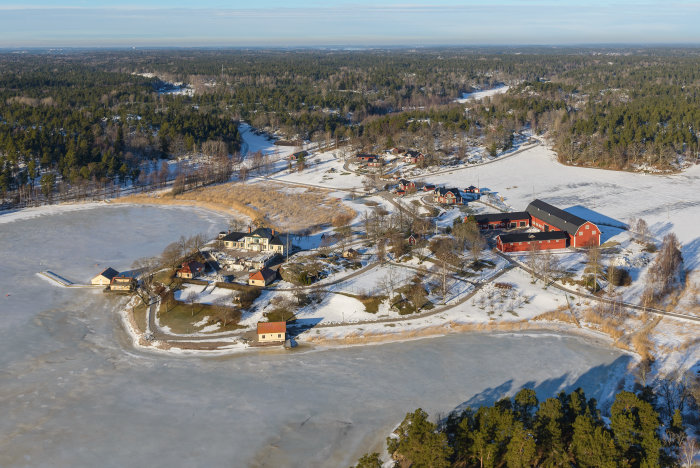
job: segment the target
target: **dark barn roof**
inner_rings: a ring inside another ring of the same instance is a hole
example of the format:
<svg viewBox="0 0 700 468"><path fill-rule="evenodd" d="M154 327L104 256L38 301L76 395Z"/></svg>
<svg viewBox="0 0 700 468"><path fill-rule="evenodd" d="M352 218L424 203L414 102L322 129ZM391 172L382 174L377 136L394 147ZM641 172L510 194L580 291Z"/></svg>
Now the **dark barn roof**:
<svg viewBox="0 0 700 468"><path fill-rule="evenodd" d="M499 222L515 220L520 220L529 219L530 216L528 212L511 212L509 213L490 213L475 215L474 218L477 223L480 224L492 222Z"/></svg>
<svg viewBox="0 0 700 468"><path fill-rule="evenodd" d="M510 234L502 234L498 236L503 244L518 242L539 241L553 240L568 239L568 234L563 231L550 231L548 232L516 233Z"/></svg>
<svg viewBox="0 0 700 468"><path fill-rule="evenodd" d="M573 236L584 223L588 222L579 217L553 206L548 204L542 200L536 199L529 204L526 210L530 215L536 217L557 228L567 232Z"/></svg>

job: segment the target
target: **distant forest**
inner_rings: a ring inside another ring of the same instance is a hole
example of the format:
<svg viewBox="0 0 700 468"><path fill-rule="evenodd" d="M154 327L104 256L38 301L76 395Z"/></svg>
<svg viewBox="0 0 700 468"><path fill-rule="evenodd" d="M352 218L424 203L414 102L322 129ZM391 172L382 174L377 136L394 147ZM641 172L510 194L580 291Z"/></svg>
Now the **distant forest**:
<svg viewBox="0 0 700 468"><path fill-rule="evenodd" d="M651 168L672 170L698 158L700 122L700 49L586 49L564 48L499 50L498 49L443 49L342 51L338 50L163 50L31 52L0 54L0 194L8 205L26 199L50 199L55 193L145 183L142 162L176 157L222 146L234 155L240 148L239 121L249 122L253 127L289 138L319 141L345 140L370 150L398 144L415 147L429 154L439 152L463 157L468 145L483 143L493 152L510 147L514 133L528 128L551 137L562 163L627 170ZM453 102L464 93L505 85L511 86L508 92L483 101L460 104ZM194 91L189 94L167 93L173 83L184 82Z"/></svg>

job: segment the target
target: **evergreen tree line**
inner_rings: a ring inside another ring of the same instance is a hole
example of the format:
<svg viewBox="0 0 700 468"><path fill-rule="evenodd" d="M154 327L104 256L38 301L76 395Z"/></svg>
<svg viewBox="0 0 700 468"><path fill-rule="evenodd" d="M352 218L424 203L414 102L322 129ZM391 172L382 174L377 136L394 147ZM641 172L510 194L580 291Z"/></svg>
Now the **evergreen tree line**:
<svg viewBox="0 0 700 468"><path fill-rule="evenodd" d="M35 198L50 199L56 191L82 193L103 189L108 185L121 185L129 181L137 182L143 161L191 151L207 141L223 141L230 152L237 152L240 142L237 123L224 107L200 109L195 100L185 101L175 96L162 95L156 91L163 85L158 79L102 70L84 63L45 63L44 57L29 57L15 67L0 72L0 198L4 196L15 202Z"/></svg>
<svg viewBox="0 0 700 468"><path fill-rule="evenodd" d="M387 449L396 467L431 468L472 467L488 468L497 467L520 468L535 466L600 468L680 466L681 459L688 456L688 445L681 412L677 407L668 420L663 422L655 407L655 397L647 386L639 395L625 391L618 393L610 409L610 418L604 421L595 399L588 399L580 388L569 394L564 392L540 402L532 389L523 389L512 398L504 398L491 405L454 412L438 423L431 422L427 413L420 409L406 415L403 421L387 440ZM382 464L378 453L369 453L360 459L356 468L380 468Z"/></svg>
<svg viewBox="0 0 700 468"><path fill-rule="evenodd" d="M492 154L512 146L513 132L528 128L553 135L561 162L621 169L648 167L672 168L697 156L700 121L698 82L700 59L697 49L663 49L623 50L570 48L557 51L533 48L515 50L442 48L420 50L325 51L235 50L159 51L91 51L66 54L0 54L0 194L13 200L43 192L36 186L44 174L47 190L99 187L138 179L142 160L184 155L201 147L204 141L223 141L233 153L241 143L236 121L242 119L261 129L284 134L288 139L351 139L362 146L390 144L414 145L430 155L439 151L463 157L469 145L485 143ZM453 103L462 93L503 83L512 85L507 94L464 105ZM160 93L167 81L187 83L196 90L193 96ZM159 77L140 76L152 72Z"/></svg>

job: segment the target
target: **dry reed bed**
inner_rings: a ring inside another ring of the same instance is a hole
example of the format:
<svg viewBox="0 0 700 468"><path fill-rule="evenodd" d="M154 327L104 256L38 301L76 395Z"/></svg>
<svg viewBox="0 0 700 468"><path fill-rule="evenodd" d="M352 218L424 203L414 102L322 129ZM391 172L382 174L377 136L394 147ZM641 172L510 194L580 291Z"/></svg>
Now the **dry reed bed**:
<svg viewBox="0 0 700 468"><path fill-rule="evenodd" d="M543 313L532 318L531 320L538 321L558 321L568 323L572 323L578 326L579 325L575 319L568 310L568 306L562 306L554 310Z"/></svg>
<svg viewBox="0 0 700 468"><path fill-rule="evenodd" d="M332 219L339 214L354 215L354 211L343 204L340 199L329 197L324 191L313 189L306 189L302 192L290 193L268 184L259 184L229 183L196 189L176 196L167 193L156 196L143 194L126 196L116 201L125 203L196 206L230 214L239 213L268 226L281 230L295 231L312 230L331 223Z"/></svg>
<svg viewBox="0 0 700 468"><path fill-rule="evenodd" d="M498 331L520 331L552 329L545 323L531 323L526 320L519 321L478 323L461 323L451 322L444 324L431 326L413 330L382 333L366 333L359 331L355 331L343 337L334 338L315 336L304 337L301 341L317 345L349 345L397 341L456 333Z"/></svg>
<svg viewBox="0 0 700 468"><path fill-rule="evenodd" d="M602 332L610 336L617 341L624 335L624 331L619 327L623 324L621 320L605 317L604 317L598 312L592 309L587 309L584 313L583 320L588 323L594 325Z"/></svg>

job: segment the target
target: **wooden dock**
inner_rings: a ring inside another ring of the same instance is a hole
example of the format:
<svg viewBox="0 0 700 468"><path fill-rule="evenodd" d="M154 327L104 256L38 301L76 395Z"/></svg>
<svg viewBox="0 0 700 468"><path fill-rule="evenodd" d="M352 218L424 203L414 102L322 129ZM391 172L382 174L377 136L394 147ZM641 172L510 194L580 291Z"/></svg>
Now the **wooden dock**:
<svg viewBox="0 0 700 468"><path fill-rule="evenodd" d="M46 278L52 282L62 287L75 288L105 288L101 285L83 284L75 283L51 271L47 270L36 274Z"/></svg>

